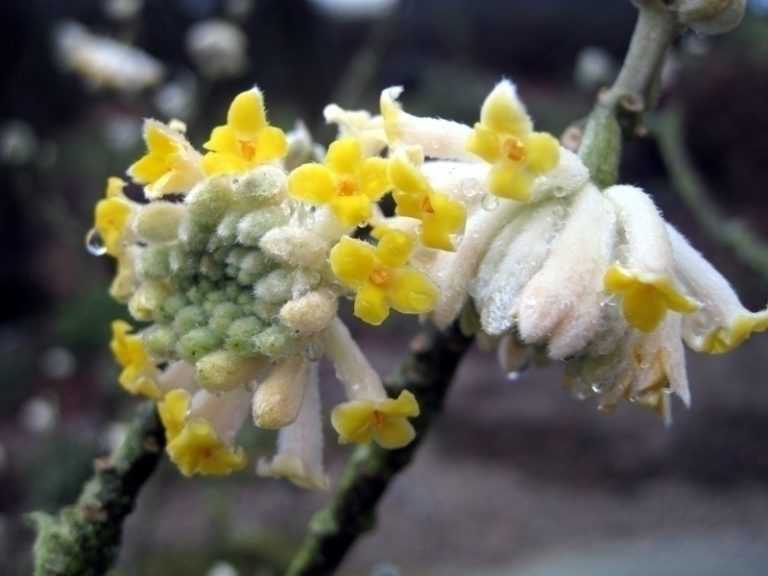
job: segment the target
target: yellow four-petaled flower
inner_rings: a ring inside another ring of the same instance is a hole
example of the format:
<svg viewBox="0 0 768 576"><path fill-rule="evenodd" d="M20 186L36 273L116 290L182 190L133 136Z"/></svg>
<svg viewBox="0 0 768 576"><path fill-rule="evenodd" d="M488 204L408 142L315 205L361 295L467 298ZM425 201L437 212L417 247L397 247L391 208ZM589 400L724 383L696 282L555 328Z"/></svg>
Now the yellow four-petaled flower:
<svg viewBox="0 0 768 576"><path fill-rule="evenodd" d="M533 132L530 118L515 95L514 88L507 82L502 82L490 93L484 102L481 111L480 122L475 124L474 129L467 143L467 150L492 165L488 183L490 191L497 196L524 202L530 199L532 186L534 178L553 169L559 161L559 143L552 135L542 132Z"/></svg>
<svg viewBox="0 0 768 576"><path fill-rule="evenodd" d="M225 475L243 469L247 462L243 448L233 448L222 442L209 422L203 418L187 417L190 405L190 395L186 390L177 389L170 391L158 405L158 410L166 432L167 450L170 458L184 475L189 476L196 474L207 475Z"/></svg>
<svg viewBox="0 0 768 576"><path fill-rule="evenodd" d="M381 233L377 247L365 242L345 237L331 250L330 259L331 268L340 281L355 292L354 315L372 325L380 325L388 316L391 308L405 314L420 314L428 312L434 307L438 296L437 288L423 273L406 266L413 248L413 242L408 234L395 230L386 230Z"/></svg>
<svg viewBox="0 0 768 576"><path fill-rule="evenodd" d="M401 392L397 399L369 400L355 400L343 403L334 409L331 416L332 424L338 434L340 443L367 443L372 440L385 449L395 449L404 447L414 439L415 431L408 419L420 415L419 406L413 394L406 390Z"/></svg>
<svg viewBox="0 0 768 576"><path fill-rule="evenodd" d="M226 124L215 127L204 146L208 151L203 158L203 166L208 175L243 172L262 164L276 161L285 156L287 149L287 141L283 130L268 124L262 92L255 88L241 93L236 96L229 107Z"/></svg>
<svg viewBox="0 0 768 576"><path fill-rule="evenodd" d="M455 249L450 235L462 232L466 219L466 210L462 203L434 190L427 179L405 153L397 152L390 161L389 170L389 178L394 188L393 197L396 203L396 214L421 220L421 240L425 246L442 250L451 251Z"/></svg>
<svg viewBox="0 0 768 576"><path fill-rule="evenodd" d="M328 204L334 215L346 226L355 226L365 222L372 216L372 204L379 200L391 187L387 175L387 160L377 157L365 158L361 143L356 138L346 137L335 141L330 146L326 155L324 164L314 163L305 164L295 169L290 175L288 181L288 189L290 194L297 199L316 204Z"/></svg>

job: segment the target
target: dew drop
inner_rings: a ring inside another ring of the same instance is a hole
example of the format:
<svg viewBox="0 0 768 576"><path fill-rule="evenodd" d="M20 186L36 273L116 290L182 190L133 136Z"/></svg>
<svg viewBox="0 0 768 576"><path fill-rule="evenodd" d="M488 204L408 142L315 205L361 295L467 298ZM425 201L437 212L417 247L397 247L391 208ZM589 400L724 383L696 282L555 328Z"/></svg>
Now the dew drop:
<svg viewBox="0 0 768 576"><path fill-rule="evenodd" d="M499 199L494 195L489 193L484 196L481 201L481 205L483 209L488 211L492 211L496 210L499 206Z"/></svg>
<svg viewBox="0 0 768 576"><path fill-rule="evenodd" d="M86 249L91 254L95 256L101 256L107 253L107 249L103 239L96 229L92 227L86 235L85 240Z"/></svg>
<svg viewBox="0 0 768 576"><path fill-rule="evenodd" d="M591 384L591 389L595 394L599 394L603 393L606 389L607 385L607 383L602 381L596 381Z"/></svg>
<svg viewBox="0 0 768 576"><path fill-rule="evenodd" d="M516 381L520 380L522 376L522 372L521 371L511 370L513 371L508 371L505 376L507 380L512 381Z"/></svg>
<svg viewBox="0 0 768 576"><path fill-rule="evenodd" d="M560 186L558 186L553 189L553 195L557 198L561 198L567 195L568 191L564 188Z"/></svg>

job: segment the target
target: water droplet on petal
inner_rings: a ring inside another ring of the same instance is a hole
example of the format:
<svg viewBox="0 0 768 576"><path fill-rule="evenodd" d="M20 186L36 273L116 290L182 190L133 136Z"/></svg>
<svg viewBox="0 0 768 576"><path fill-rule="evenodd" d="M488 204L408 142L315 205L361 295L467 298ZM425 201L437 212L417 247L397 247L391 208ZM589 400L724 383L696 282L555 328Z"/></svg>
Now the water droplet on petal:
<svg viewBox="0 0 768 576"><path fill-rule="evenodd" d="M94 256L101 256L107 253L107 249L103 239L99 233L94 227L87 234L85 238L85 243L87 251Z"/></svg>
<svg viewBox="0 0 768 576"><path fill-rule="evenodd" d="M482 208L488 211L492 211L496 210L499 206L499 199L495 195L488 193L482 198L481 203Z"/></svg>

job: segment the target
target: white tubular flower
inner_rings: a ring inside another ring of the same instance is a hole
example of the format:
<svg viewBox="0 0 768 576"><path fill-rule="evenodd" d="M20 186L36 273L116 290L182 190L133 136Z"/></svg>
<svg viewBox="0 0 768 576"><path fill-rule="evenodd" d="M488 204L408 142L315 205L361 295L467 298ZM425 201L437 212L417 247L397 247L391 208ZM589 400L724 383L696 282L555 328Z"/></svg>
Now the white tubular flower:
<svg viewBox="0 0 768 576"><path fill-rule="evenodd" d="M338 307L337 296L328 289L310 292L283 305L279 312L280 320L287 326L303 335L310 336L322 332L333 320L336 316Z"/></svg>
<svg viewBox="0 0 768 576"><path fill-rule="evenodd" d="M744 16L746 7L746 0L678 0L672 4L671 9L675 10L681 23L691 27L696 32L703 35L714 35L726 33L736 28L741 22Z"/></svg>
<svg viewBox="0 0 768 576"><path fill-rule="evenodd" d="M257 473L261 476L286 479L303 488L319 490L328 490L329 480L323 466L323 437L317 363L312 363L308 370L309 377L297 417L291 424L281 429L278 435L277 452L271 460L259 459Z"/></svg>
<svg viewBox="0 0 768 576"><path fill-rule="evenodd" d="M589 185L576 195L567 220L561 232L553 243L546 262L527 284L520 296L518 311L518 330L522 341L533 344L547 339L551 358L562 359L584 348L600 327L602 295L602 277L611 257L615 240L616 219L612 207L596 187Z"/></svg>
<svg viewBox="0 0 768 576"><path fill-rule="evenodd" d="M683 324L683 334L686 342L693 350L715 354L726 353L737 347L754 333L768 330L768 310L757 312L751 312L744 307L733 289L725 278L691 246L677 230L668 225L668 232L673 250L677 274L681 281L696 299L702 303L701 308L696 312L685 317Z"/></svg>
<svg viewBox="0 0 768 576"><path fill-rule="evenodd" d="M402 391L396 400L388 398L378 375L368 362L351 336L348 328L337 318L325 333L325 354L333 363L337 377L345 386L349 401L339 405L332 411L331 420L341 443L366 443L372 440L384 448L393 449L403 447L413 440L415 432L408 419L419 415L419 407L413 394L408 391Z"/></svg>
<svg viewBox="0 0 768 576"><path fill-rule="evenodd" d="M299 412L305 392L306 383L309 377L310 363L302 357L291 357L276 365L269 374L257 387L252 400L252 408L254 424L258 427L266 429L277 429L285 427L295 420Z"/></svg>
<svg viewBox="0 0 768 576"><path fill-rule="evenodd" d="M195 375L194 366L184 361L177 361L170 364L157 378L157 386L164 394L177 389L185 390L188 392L194 392L197 387L195 380Z"/></svg>
<svg viewBox="0 0 768 576"><path fill-rule="evenodd" d="M402 87L391 87L382 91L380 99L381 116L388 145L420 146L427 157L438 159L449 159L471 161L476 161L475 157L464 148L471 133L471 128L461 123L441 119L415 116L405 112L398 100L403 90Z"/></svg>
<svg viewBox="0 0 768 576"><path fill-rule="evenodd" d="M351 137L359 141L366 156L373 156L382 152L387 146L387 137L385 133L383 120L381 116L372 116L366 111L346 111L334 103L326 106L323 112L326 123L338 126L338 138Z"/></svg>
<svg viewBox="0 0 768 576"><path fill-rule="evenodd" d="M626 240L618 261L607 270L604 281L604 287L608 292L622 295L624 316L632 326L642 331L650 332L660 324L668 310L688 314L696 311L699 306L697 302L683 293L674 276L674 261L665 223L651 199L641 189L630 186L614 186L605 191L605 195L615 204L621 227Z"/></svg>
<svg viewBox="0 0 768 576"><path fill-rule="evenodd" d="M325 266L325 260L331 248L331 243L312 230L296 226L286 226L271 229L259 239L259 246L263 252L278 261L286 264L308 268L321 268Z"/></svg>
<svg viewBox="0 0 768 576"><path fill-rule="evenodd" d="M57 28L55 40L63 64L77 73L93 86L97 88L108 88L130 93L137 92L160 82L164 72L162 64L141 49L120 42L108 37L92 34L81 25L73 22L66 22Z"/></svg>

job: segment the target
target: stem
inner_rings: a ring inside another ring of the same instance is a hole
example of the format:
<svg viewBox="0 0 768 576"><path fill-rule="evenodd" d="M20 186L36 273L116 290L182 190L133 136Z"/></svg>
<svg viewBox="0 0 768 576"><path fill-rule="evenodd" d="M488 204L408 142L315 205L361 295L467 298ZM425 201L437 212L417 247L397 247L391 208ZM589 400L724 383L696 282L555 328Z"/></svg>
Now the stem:
<svg viewBox="0 0 768 576"><path fill-rule="evenodd" d="M133 508L139 491L155 469L165 445L164 432L153 402L147 402L140 407L130 426L122 443L109 457L95 461L93 475L83 488L77 502L72 506L62 509L55 517L39 511L30 516L38 532L33 551L35 576L94 576L104 574L114 562L118 554L123 522Z"/></svg>
<svg viewBox="0 0 768 576"><path fill-rule="evenodd" d="M654 132L671 181L679 194L699 224L708 235L731 250L739 260L761 277L764 282L768 282L768 246L764 240L746 225L726 215L719 207L701 176L697 171L685 147L683 131L683 114L678 110L672 109L663 113L654 124Z"/></svg>
<svg viewBox="0 0 768 576"><path fill-rule="evenodd" d="M315 514L310 523L307 535L287 572L287 576L322 576L333 572L359 537L374 526L376 507L387 488L401 470L408 465L432 424L433 418L438 414L459 362L471 343L471 338L463 335L456 324L443 333L428 329L412 340L410 353L397 372L388 382L390 393L397 393L404 388L414 393L421 407L421 415L413 421L417 436L412 443L402 449L389 451L372 444L358 447L349 461L340 481L337 493L328 507Z"/></svg>
<svg viewBox="0 0 768 576"><path fill-rule="evenodd" d="M610 88L600 93L588 119L579 153L589 170L595 183L602 188L615 184L618 179L622 137L628 138L642 131L643 113L654 106L661 70L667 50L679 31L675 13L668 9L661 0L639 0L638 5L638 17L626 56L616 81Z"/></svg>

